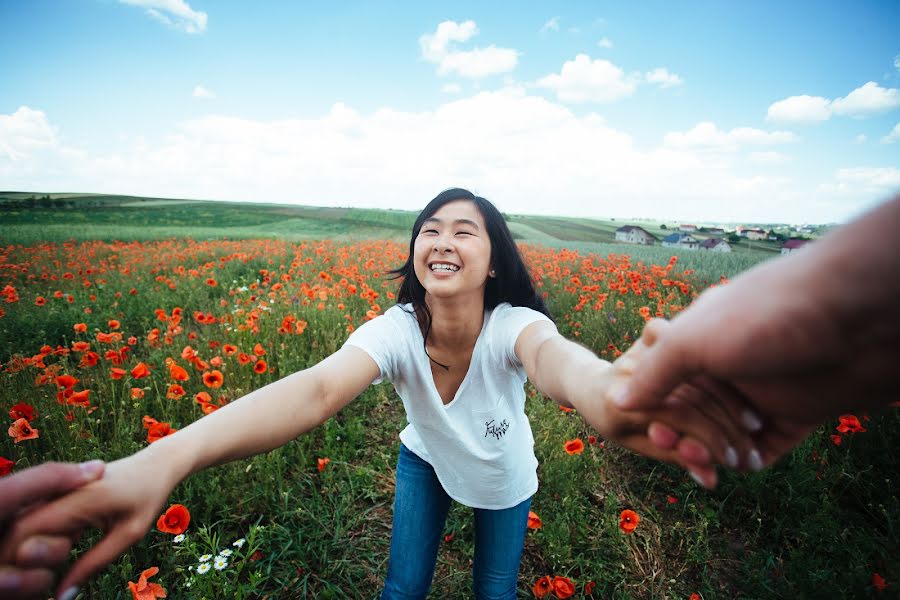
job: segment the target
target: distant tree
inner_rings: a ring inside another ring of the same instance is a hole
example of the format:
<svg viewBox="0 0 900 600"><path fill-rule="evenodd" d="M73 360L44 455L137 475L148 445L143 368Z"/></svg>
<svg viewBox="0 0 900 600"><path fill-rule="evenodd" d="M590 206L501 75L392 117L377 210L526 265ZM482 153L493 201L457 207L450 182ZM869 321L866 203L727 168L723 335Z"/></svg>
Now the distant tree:
<svg viewBox="0 0 900 600"><path fill-rule="evenodd" d="M742 238L737 234L733 232L727 235L726 238L729 243L736 244L741 242Z"/></svg>
<svg viewBox="0 0 900 600"><path fill-rule="evenodd" d="M667 226L665 224L661 224L660 229L665 230L667 230Z"/></svg>

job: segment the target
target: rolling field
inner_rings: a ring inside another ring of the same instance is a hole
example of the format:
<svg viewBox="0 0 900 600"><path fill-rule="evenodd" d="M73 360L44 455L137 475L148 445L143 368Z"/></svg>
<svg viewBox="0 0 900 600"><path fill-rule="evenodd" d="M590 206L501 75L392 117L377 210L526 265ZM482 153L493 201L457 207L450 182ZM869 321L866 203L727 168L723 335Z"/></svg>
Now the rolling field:
<svg viewBox="0 0 900 600"><path fill-rule="evenodd" d="M0 403L11 429L0 445L0 474L49 460L117 459L259 387L314 364L338 348L353 329L391 306L399 283L384 276L405 259L413 212L144 199L119 196L53 195L46 206L17 206L29 197L5 195L0 212ZM638 457L595 436L576 413L565 411L527 386L527 411L534 431L540 486L532 504L541 524L528 532L519 583L519 597L531 598L541 577L567 578L577 598L708 599L721 598L887 598L900 584L900 502L897 484L900 419L897 409L830 422L774 467L753 475L723 474L718 491L703 491L678 469ZM183 540L152 527L146 537L90 583L82 598L129 598L127 583L152 566L171 598L377 598L386 569L399 432L406 422L401 403L389 384L373 386L323 426L273 452L199 473L176 488L169 503L185 505L191 517ZM743 251L727 255L610 243L617 223L561 218L510 216L511 228L562 332L611 361L631 344L649 316L673 317L703 291L771 256L769 252ZM432 593L433 598L470 598L473 545L471 510L456 505L448 517ZM223 568L202 568L201 555L217 555L230 549ZM635 510L641 520L631 533L619 521L624 510ZM584 451L569 454L564 445L581 439ZM875 591L876 575L888 582L885 594Z"/></svg>

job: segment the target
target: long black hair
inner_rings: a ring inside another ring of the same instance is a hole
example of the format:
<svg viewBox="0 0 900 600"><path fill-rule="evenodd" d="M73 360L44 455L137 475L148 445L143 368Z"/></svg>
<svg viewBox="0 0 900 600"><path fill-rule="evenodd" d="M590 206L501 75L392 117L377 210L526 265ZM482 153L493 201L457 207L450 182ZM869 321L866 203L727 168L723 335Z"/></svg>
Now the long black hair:
<svg viewBox="0 0 900 600"><path fill-rule="evenodd" d="M462 188L450 188L438 194L419 214L412 229L408 259L402 266L389 272L392 278L403 278L397 297L398 304L411 304L424 333L425 343L431 328L432 317L425 301L425 290L415 274L414 263L414 247L417 236L425 220L431 217L443 206L452 201L465 200L474 203L484 219L491 246L490 264L496 275L487 279L484 302L486 309L491 310L501 303L507 302L513 306L529 307L553 319L542 298L537 292L504 218L491 202ZM447 366L433 361L446 369Z"/></svg>

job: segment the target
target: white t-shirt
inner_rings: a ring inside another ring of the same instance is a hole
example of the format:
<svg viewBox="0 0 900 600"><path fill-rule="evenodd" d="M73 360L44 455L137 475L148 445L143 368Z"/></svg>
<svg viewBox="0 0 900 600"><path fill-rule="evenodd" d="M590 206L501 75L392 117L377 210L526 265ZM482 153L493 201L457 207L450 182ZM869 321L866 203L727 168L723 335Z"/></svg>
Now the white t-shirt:
<svg viewBox="0 0 900 600"><path fill-rule="evenodd" d="M408 425L400 434L401 440L410 450L432 465L441 484L451 498L470 507L499 510L517 505L537 491L536 460L533 449L534 442L529 422L524 411L526 373L514 350L517 337L527 325L540 320L550 321L545 315L531 309L503 303L485 313L482 329L476 341L468 371L453 400L445 406L434 383L429 359L424 350L423 337L411 305L397 305L355 330L345 343L363 349L380 368L380 376L373 383L386 379L392 382L406 409Z"/></svg>

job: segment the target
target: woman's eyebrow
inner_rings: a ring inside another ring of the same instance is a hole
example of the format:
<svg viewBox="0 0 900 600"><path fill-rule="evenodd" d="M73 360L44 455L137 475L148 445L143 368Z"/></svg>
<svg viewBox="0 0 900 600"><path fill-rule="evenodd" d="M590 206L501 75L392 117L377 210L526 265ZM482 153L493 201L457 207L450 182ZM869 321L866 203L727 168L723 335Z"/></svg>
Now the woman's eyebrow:
<svg viewBox="0 0 900 600"><path fill-rule="evenodd" d="M479 226L474 220L464 218L454 219L453 223L459 225L457 224L469 225L477 230L481 230ZM442 224L443 223L442 219L435 217L428 217L423 222L423 226L431 222L438 224Z"/></svg>

